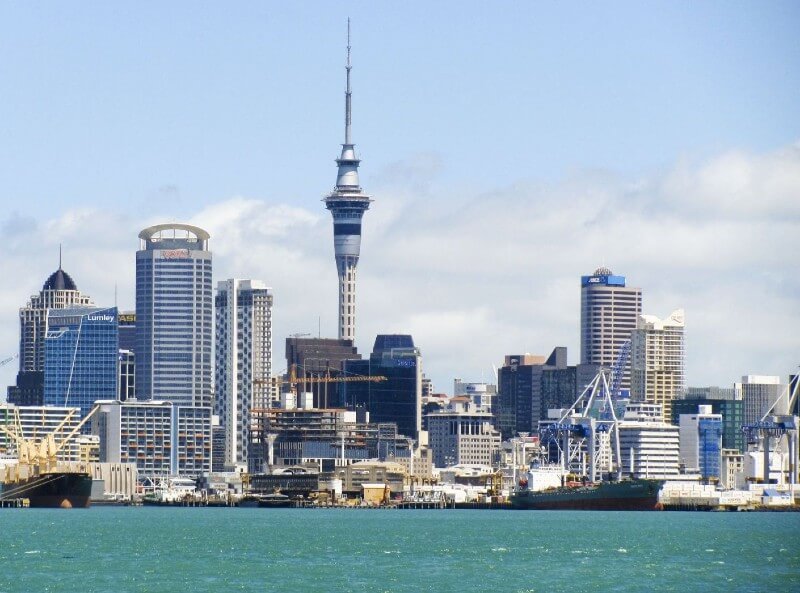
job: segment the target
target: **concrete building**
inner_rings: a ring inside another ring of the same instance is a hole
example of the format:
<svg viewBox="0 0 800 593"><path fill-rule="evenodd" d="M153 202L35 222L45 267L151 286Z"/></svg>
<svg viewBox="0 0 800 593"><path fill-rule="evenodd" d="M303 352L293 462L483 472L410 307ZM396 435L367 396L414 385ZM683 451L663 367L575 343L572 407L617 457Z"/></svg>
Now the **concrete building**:
<svg viewBox="0 0 800 593"><path fill-rule="evenodd" d="M385 381L377 382L352 382L343 384L344 403L348 409L357 410L361 409L369 413L372 422L385 423L393 422L397 424L398 432L403 435L419 441L422 428L422 396L421 392L422 374L420 350L415 345L411 335L377 335L369 360L346 360L344 366L346 375L370 375L387 377Z"/></svg>
<svg viewBox="0 0 800 593"><path fill-rule="evenodd" d="M680 445L679 427L662 421L663 413L659 404L632 403L627 406L623 419L618 423L620 444L621 468L623 475L635 478L673 478L679 475Z"/></svg>
<svg viewBox="0 0 800 593"><path fill-rule="evenodd" d="M758 422L772 409L771 415L788 415L788 400L786 396L786 385L782 384L779 376L747 375L742 377L742 381L734 384L735 390L740 393L744 408L743 419L743 424L750 424Z"/></svg>
<svg viewBox="0 0 800 593"><path fill-rule="evenodd" d="M732 388L705 387L701 388L695 388L689 387L683 398L672 401L671 423L678 426L680 414L692 414L702 405L711 406L713 414L721 414L723 424L722 441L722 447L726 449L737 449L740 453L745 451L745 440L742 425L744 424L743 405L740 392Z"/></svg>
<svg viewBox="0 0 800 593"><path fill-rule="evenodd" d="M744 456L742 452L736 449L723 449L721 452L721 458L720 485L724 488L730 490L744 488Z"/></svg>
<svg viewBox="0 0 800 593"><path fill-rule="evenodd" d="M49 310L47 318L48 329L45 340L44 404L56 406L76 406L80 408L82 417L87 415L97 400L114 399L118 394L118 341L117 308L79 307Z"/></svg>
<svg viewBox="0 0 800 593"><path fill-rule="evenodd" d="M684 473L699 473L703 480L719 480L721 476L721 461L723 422L721 414L713 413L711 405L700 405L695 413L679 415L680 462L684 469Z"/></svg>
<svg viewBox="0 0 800 593"><path fill-rule="evenodd" d="M638 320L636 329L632 337L632 383L631 400L653 403L662 405L662 421L671 422L672 402L684 393L684 309L677 309L668 318L663 320L651 315L641 315Z"/></svg>
<svg viewBox="0 0 800 593"><path fill-rule="evenodd" d="M340 156L337 160L338 172L335 188L324 200L326 208L331 212L333 218L335 255L339 280L338 339L355 341L356 269L360 254L361 232L361 221L372 200L362 189L359 182L358 169L360 161L356 156L351 136L351 89L350 82L351 74L349 28L348 20L348 38L346 72L346 83L345 138Z"/></svg>
<svg viewBox="0 0 800 593"><path fill-rule="evenodd" d="M580 363L599 365L606 368L612 368L624 343L631 338L631 334L637 326L637 320L642 311L642 289L626 286L626 277L614 275L608 268L600 267L591 275L581 277L581 318ZM625 371L621 381L621 388L626 390L631 388L629 367Z"/></svg>
<svg viewBox="0 0 800 593"><path fill-rule="evenodd" d="M232 468L239 464L246 466L248 457L248 433L251 422L251 408L269 408L269 383L272 373L272 316L273 292L262 281L231 279L219 282L215 301L216 317L216 340L215 411L225 432L225 465Z"/></svg>
<svg viewBox="0 0 800 593"><path fill-rule="evenodd" d="M178 407L167 401L123 401L99 401L100 408L91 420L92 434L100 438L100 461L114 463L135 463L140 476L163 477L173 475L195 477L211 471L211 409L206 407Z"/></svg>
<svg viewBox="0 0 800 593"><path fill-rule="evenodd" d="M136 254L136 395L139 400L172 401L175 405L211 407L213 386L212 367L213 306L212 301L212 255L208 248L209 233L199 228L190 225L174 223L150 226L139 233L140 249Z"/></svg>
<svg viewBox="0 0 800 593"><path fill-rule="evenodd" d="M465 396L459 396L451 399L448 409L430 414L427 420L430 447L433 452L433 462L436 467L442 468L460 464L479 465L492 465L499 451L501 442L500 433L492 424L493 417L489 412L481 411Z"/></svg>
<svg viewBox="0 0 800 593"><path fill-rule="evenodd" d="M60 309L93 305L91 299L80 292L72 278L62 268L59 260L59 268L48 277L38 295L32 295L27 305L19 310L20 330L19 369L16 385L8 388L7 402L19 405L38 406L43 404L44 394L45 337L47 333L47 322L48 312L52 309Z"/></svg>

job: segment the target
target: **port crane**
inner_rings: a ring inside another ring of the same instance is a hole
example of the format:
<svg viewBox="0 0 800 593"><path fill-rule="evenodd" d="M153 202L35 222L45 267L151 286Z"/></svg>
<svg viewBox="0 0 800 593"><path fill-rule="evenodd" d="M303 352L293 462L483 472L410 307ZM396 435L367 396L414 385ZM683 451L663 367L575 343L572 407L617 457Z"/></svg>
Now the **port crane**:
<svg viewBox="0 0 800 593"><path fill-rule="evenodd" d="M593 483L604 470L609 472L613 471L613 458L616 459L618 479L621 475L621 460L617 414L614 405L619 399L621 382L631 354L631 340L626 340L621 346L611 372L601 369L583 391L575 402L556 422L546 423L540 431L540 442L550 452L555 453L565 470L569 470L586 475ZM595 410L599 405L599 412Z"/></svg>
<svg viewBox="0 0 800 593"><path fill-rule="evenodd" d="M785 436L787 437L789 458L789 478L790 485L794 485L797 477L798 445L798 422L796 416L791 415L797 399L800 386L800 376L787 386L758 422L743 425L742 429L746 436L748 444L754 444L757 451L760 446L763 456L763 483L769 483L769 465L770 443L774 438L777 445L776 450L780 445L780 440ZM789 416L772 414L777 404L786 396L788 403Z"/></svg>

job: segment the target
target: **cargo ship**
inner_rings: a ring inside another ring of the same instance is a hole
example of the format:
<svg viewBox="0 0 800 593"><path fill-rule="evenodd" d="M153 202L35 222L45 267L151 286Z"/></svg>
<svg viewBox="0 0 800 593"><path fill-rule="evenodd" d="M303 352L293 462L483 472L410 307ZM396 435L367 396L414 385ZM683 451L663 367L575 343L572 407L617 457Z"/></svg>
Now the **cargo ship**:
<svg viewBox="0 0 800 593"><path fill-rule="evenodd" d="M537 491L522 489L516 491L510 496L513 509L544 510L633 510L640 511L661 509L658 499L663 480L637 479L612 482L584 483L573 483L560 487Z"/></svg>
<svg viewBox="0 0 800 593"><path fill-rule="evenodd" d="M28 499L30 508L89 508L92 483L92 479L89 473L77 471L55 471L0 484L0 500Z"/></svg>

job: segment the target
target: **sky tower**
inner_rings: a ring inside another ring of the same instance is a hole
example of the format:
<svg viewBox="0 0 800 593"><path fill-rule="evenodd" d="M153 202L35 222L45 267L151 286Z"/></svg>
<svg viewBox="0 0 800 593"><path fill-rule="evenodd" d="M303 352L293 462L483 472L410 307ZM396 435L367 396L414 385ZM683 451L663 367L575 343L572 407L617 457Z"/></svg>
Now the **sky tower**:
<svg viewBox="0 0 800 593"><path fill-rule="evenodd" d="M334 239L335 255L339 280L339 306L338 317L339 339L355 340L355 291L356 270L360 251L361 229L361 218L370 205L371 197L363 192L359 184L358 173L359 160L356 156L351 137L351 101L350 22L348 18L348 34L346 72L345 117L345 137L340 158L336 160L338 167L337 181L334 189L324 200L327 209L331 211L334 225Z"/></svg>

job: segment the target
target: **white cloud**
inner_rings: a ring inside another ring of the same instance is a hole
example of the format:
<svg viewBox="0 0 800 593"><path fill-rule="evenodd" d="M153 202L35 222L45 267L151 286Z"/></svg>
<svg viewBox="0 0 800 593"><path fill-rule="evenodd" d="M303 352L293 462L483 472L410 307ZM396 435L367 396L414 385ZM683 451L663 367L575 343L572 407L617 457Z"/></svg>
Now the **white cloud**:
<svg viewBox="0 0 800 593"><path fill-rule="evenodd" d="M550 185L525 180L484 193L438 185L437 175L444 165L436 157L415 158L385 170L369 188L376 201L366 215L359 276L358 349L368 354L376 333L411 332L423 352L425 368L437 388L450 390L453 376L471 380L490 379L491 365L501 363L504 355L526 351L545 354L558 345L569 346L571 362L576 362L579 318L579 277L604 264L643 289L645 312L665 316L680 306L687 310L687 375L689 383L728 385L745 373L787 375L800 361L800 144L767 154L728 153L695 165L682 160L669 171L630 181L605 172L579 172ZM316 198L307 199L303 208L279 200L230 197L198 212L187 221L210 230L216 281L233 276L261 278L275 289L275 368L283 368L283 337L297 331L334 336L337 290L330 217ZM141 227L171 219L151 213L139 219L83 208L43 222L10 216L1 227L0 270L6 280L0 288L0 358L17 349L17 310L56 267L58 243L65 244L64 266L81 288L101 304L112 303L116 284L122 308L134 308L134 256ZM14 371L4 368L0 378L12 382Z"/></svg>

